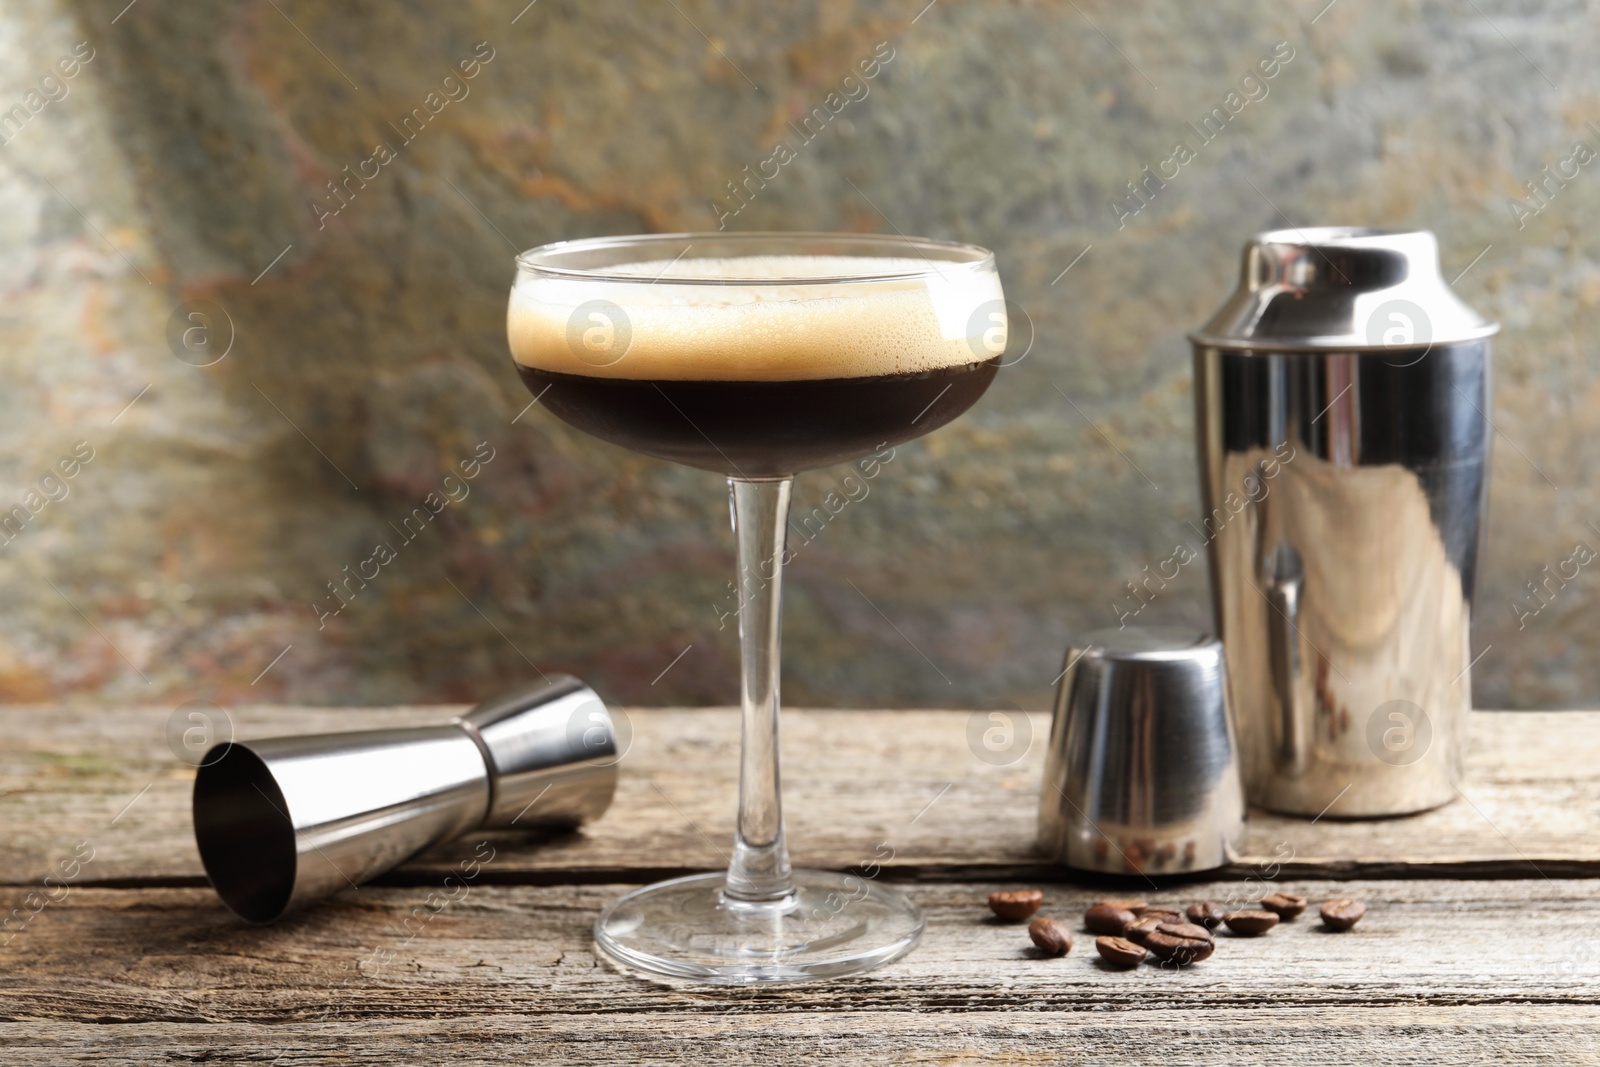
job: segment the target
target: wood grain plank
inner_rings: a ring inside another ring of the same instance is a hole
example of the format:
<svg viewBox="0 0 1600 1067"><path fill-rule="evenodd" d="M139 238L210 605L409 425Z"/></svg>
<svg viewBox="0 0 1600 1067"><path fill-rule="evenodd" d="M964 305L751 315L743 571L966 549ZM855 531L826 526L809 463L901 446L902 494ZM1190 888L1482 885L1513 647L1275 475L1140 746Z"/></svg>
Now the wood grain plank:
<svg viewBox="0 0 1600 1067"><path fill-rule="evenodd" d="M949 1015L957 1028L977 1025L962 1017L985 1012L1082 1013L1170 1010L1173 1020L1233 1007L1339 1012L1377 1007L1581 1005L1600 1020L1600 936L1593 925L1600 880L1283 882L1276 887L1314 896L1361 895L1370 913L1353 931L1334 935L1306 917L1255 940L1222 935L1213 959L1180 971L1147 965L1125 973L1101 966L1085 933L1065 959L1035 959L1023 927L992 922L983 903L992 884L935 884L910 887L930 919L924 942L906 958L861 978L791 988L730 990L635 978L597 957L590 941L593 918L624 886L473 886L458 901L428 904L430 889L365 887L271 928L246 927L229 917L206 889L75 889L41 911L0 949L0 973L6 974L0 1021L294 1024L349 1023L355 1032L371 1020L632 1013L706 1017L754 1033L772 1016L827 1011ZM1045 910L1077 925L1083 910L1100 893L1074 886L1051 886ZM1230 880L1152 899L1183 903L1199 893L1223 902L1256 899L1260 885ZM0 909L20 906L24 890L0 889Z"/></svg>
<svg viewBox="0 0 1600 1067"><path fill-rule="evenodd" d="M882 842L894 849L892 874L925 879L1044 878L1058 872L1032 849L1047 716L1031 715L1032 742L1025 756L1007 767L979 760L968 747L968 713L945 711L862 712L792 709L784 712L785 798L791 844L798 864L842 869L879 854ZM1474 714L1465 797L1429 814L1393 820L1350 822L1252 815L1246 856L1225 874L1240 874L1277 862L1294 878L1600 876L1600 712L1478 713ZM81 841L91 842L96 855L80 877L98 885L200 885L201 872L188 824L192 772L169 751L164 735L170 709L0 708L0 815L8 831L0 845L0 883L37 883ZM580 833L555 840L495 839L503 857L493 876L507 882L633 881L722 865L730 836L736 778L737 722L729 709L631 709L633 740L613 811ZM236 734L242 737L439 721L455 708L334 709L235 708ZM433 881L454 862L448 846L391 876L392 884Z"/></svg>
<svg viewBox="0 0 1600 1067"><path fill-rule="evenodd" d="M823 1026L814 1015L765 1013L751 1016L747 1028L704 1013L589 1013L301 1024L293 1027L240 1023L205 1025L170 1023L106 1026L66 1023L0 1024L0 1065L92 1064L116 1067L157 1064L258 1063L282 1067L437 1065L455 1067L539 1063L587 1065L751 1065L813 1063L849 1065L970 1065L984 1067L1069 1063L1100 1067L1221 1067L1261 1063L1322 1067L1374 1067L1539 1065L1577 1067L1600 1064L1592 1007L1517 1004L1497 1006L1380 1006L1330 1013L1298 1006L1212 1007L1199 1016L1127 1007L1093 1013L1044 1010L926 1014L843 1011L829 1013Z"/></svg>

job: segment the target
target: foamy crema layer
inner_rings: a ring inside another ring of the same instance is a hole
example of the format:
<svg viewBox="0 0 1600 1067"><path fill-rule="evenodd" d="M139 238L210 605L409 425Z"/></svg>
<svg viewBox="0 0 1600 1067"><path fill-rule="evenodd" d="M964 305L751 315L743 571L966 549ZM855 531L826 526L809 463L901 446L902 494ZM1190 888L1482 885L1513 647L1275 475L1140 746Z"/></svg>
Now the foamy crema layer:
<svg viewBox="0 0 1600 1067"><path fill-rule="evenodd" d="M1005 327L1000 280L992 270L941 262L939 272L906 280L765 284L763 280L929 271L923 259L810 256L753 257L641 262L608 268L610 273L640 277L639 283L519 276L508 307L508 335L513 356L522 365L553 372L626 379L765 381L865 377L920 372L980 362L1004 351ZM731 279L727 284L687 284L687 278Z"/></svg>

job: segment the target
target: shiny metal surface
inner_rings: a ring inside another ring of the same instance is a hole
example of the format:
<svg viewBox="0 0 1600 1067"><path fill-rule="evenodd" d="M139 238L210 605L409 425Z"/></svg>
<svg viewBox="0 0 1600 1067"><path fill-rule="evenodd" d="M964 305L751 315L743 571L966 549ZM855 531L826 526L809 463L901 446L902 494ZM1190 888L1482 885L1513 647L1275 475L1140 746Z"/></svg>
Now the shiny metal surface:
<svg viewBox="0 0 1600 1067"><path fill-rule="evenodd" d="M228 743L209 753L197 774L192 805L196 840L209 879L231 911L250 922L267 923L308 902L366 881L428 846L477 826L488 809L489 789L483 761L475 743L458 727L447 725L414 729L368 731Z"/></svg>
<svg viewBox="0 0 1600 1067"><path fill-rule="evenodd" d="M484 702L457 721L480 742L491 769L492 796L485 826L502 828L570 828L605 813L614 796L621 750L613 718L600 697L584 683L569 675L552 675L545 681Z"/></svg>
<svg viewBox="0 0 1600 1067"><path fill-rule="evenodd" d="M1073 868L1110 873L1179 873L1213 868L1230 863L1244 843L1244 804L1228 700L1222 643L1210 636L1184 630L1127 627L1087 633L1069 649L1058 690L1039 808L1039 846L1046 854Z"/></svg>
<svg viewBox="0 0 1600 1067"><path fill-rule="evenodd" d="M1207 324L1189 336L1195 344L1234 349L1327 348L1343 351L1390 350L1399 346L1447 345L1486 338L1499 330L1456 297L1439 272L1437 240L1431 232L1349 227L1312 227L1264 232L1246 244L1238 288Z"/></svg>
<svg viewBox="0 0 1600 1067"><path fill-rule="evenodd" d="M1217 629L1226 646L1245 782L1250 801L1281 812L1339 818L1418 812L1453 799L1460 779L1466 715L1471 705L1469 630L1490 455L1490 324L1461 315L1463 306L1443 288L1431 235L1368 236L1361 256L1345 261L1348 281L1381 286L1397 272L1370 274L1349 267L1370 254L1378 264L1399 259L1417 305L1397 312L1433 340L1375 348L1328 346L1327 302L1308 294L1300 312L1293 302L1252 303L1261 257L1301 263L1318 258L1314 249L1297 259L1278 247L1283 234L1268 234L1260 258L1247 253L1241 290L1196 338L1194 360L1201 487ZM1270 331L1238 319L1237 308L1273 307ZM1340 307L1371 307L1372 300L1345 292ZM1299 336L1303 343L1263 347L1264 338ZM1315 279L1321 289L1346 288L1325 272ZM1441 340L1464 332L1478 336L1456 343ZM1224 327L1240 331L1240 338L1216 336Z"/></svg>
<svg viewBox="0 0 1600 1067"><path fill-rule="evenodd" d="M224 743L208 752L197 772L193 796L193 822L200 856L211 883L231 911L250 922L272 922L305 903L366 881L430 846L479 827L571 827L606 810L615 787L617 745L610 715L591 690L573 678L558 676L479 706L455 721L438 725Z"/></svg>

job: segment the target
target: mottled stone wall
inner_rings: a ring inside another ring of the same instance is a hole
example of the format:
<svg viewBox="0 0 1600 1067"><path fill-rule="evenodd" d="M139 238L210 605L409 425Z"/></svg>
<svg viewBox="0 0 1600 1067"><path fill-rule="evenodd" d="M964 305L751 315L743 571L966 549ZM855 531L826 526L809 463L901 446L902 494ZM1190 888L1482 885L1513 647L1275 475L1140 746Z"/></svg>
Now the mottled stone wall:
<svg viewBox="0 0 1600 1067"><path fill-rule="evenodd" d="M567 2L360 3L5 0L0 48L0 135L0 503L24 505L28 523L0 536L0 698L350 702L468 699L541 668L574 670L617 699L653 703L731 700L737 645L718 621L732 567L725 497L714 477L625 454L570 432L528 403L504 351L503 312L513 250L553 239L603 233L716 227L896 231L981 242L997 250L1008 292L1033 318L1035 346L965 420L898 454L800 553L789 578L786 693L793 703L890 705L1043 704L1069 634L1115 621L1125 582L1197 535L1189 361L1183 335L1222 299L1246 235L1292 221L1432 227L1464 297L1507 326L1498 347L1493 511L1475 647L1478 703L1498 707L1600 703L1600 666L1584 639L1600 620L1600 575L1591 568L1518 611L1526 583L1600 540L1597 323L1600 162L1568 165L1562 184L1542 175L1600 138L1600 19L1581 3L1122 3L1105 2ZM1112 202L1275 51L1279 69L1136 215ZM1139 618L1206 624L1205 572L1189 566ZM394 555L336 616L328 587L383 544ZM744 206L728 190L783 142L795 157ZM807 141L790 124L844 89L849 102ZM435 492L458 496L408 540L402 520ZM809 510L844 473L806 474L796 492ZM874 79L846 86L861 60L888 53Z"/></svg>

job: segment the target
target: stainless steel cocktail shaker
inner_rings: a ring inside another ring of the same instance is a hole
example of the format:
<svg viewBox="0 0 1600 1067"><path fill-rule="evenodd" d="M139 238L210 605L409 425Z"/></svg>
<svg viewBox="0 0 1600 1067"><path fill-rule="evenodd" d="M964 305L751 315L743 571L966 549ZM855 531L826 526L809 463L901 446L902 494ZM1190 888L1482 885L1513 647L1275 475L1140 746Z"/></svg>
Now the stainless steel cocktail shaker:
<svg viewBox="0 0 1600 1067"><path fill-rule="evenodd" d="M1489 471L1490 340L1498 328L1460 302L1439 274L1437 242L1431 233L1318 227L1261 233L1245 247L1240 286L1208 324L1192 334L1202 499L1217 630L1224 641L1246 789L1251 802L1280 812L1351 817L1402 814L1434 807L1454 798L1461 773L1470 687L1472 601Z"/></svg>

